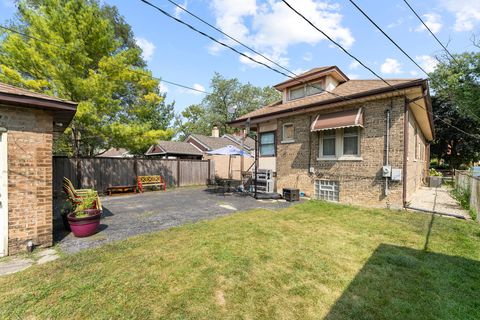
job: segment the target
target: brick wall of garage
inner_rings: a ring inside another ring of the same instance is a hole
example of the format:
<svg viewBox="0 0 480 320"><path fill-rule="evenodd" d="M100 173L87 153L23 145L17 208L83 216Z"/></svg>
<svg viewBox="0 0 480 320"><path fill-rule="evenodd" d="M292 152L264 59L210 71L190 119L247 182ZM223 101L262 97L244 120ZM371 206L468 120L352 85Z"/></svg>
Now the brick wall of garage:
<svg viewBox="0 0 480 320"><path fill-rule="evenodd" d="M8 179L9 213L8 222L9 254L14 254L26 249L26 243L31 239L35 245L44 246L50 246L52 242L52 166L53 120L51 112L26 108L0 106L0 126L8 128Z"/></svg>
<svg viewBox="0 0 480 320"><path fill-rule="evenodd" d="M277 189L280 193L283 187L296 187L313 197L314 191L314 181L318 179L334 180L339 181L340 190L339 197L340 202L373 206L402 207L402 182L389 182L389 196L384 195L385 180L382 176L381 171L385 158L384 142L386 129L385 120L385 111L392 106L390 136L391 140L390 149L390 163L393 168L402 168L403 160L403 115L404 107L403 98L395 98L391 99L384 99L352 106L348 108L364 107L364 129L361 129L361 139L360 146L362 161L321 161L317 160L319 149L318 133L310 133L310 123L319 112L282 118L278 120L277 141L281 141L281 129L283 123L294 123L295 142L286 144L278 143L277 148ZM314 174L309 174L309 164L316 169ZM324 112L332 112L344 109L331 109Z"/></svg>

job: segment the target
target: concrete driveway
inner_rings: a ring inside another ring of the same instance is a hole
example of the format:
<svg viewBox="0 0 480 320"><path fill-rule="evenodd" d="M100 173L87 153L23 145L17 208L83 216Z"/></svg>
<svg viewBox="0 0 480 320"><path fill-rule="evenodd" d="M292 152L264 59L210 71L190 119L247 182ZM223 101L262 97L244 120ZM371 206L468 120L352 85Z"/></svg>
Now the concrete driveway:
<svg viewBox="0 0 480 320"><path fill-rule="evenodd" d="M83 249L96 247L114 241L125 239L131 236L157 231L188 223L227 215L239 211L260 208L271 209L275 210L287 207L291 204L285 201L263 200L256 200L252 197L235 194L226 195L207 192L204 188L181 188L173 190L148 192L141 194L122 195L102 198L103 216L99 230L96 235L86 238L76 238L70 233L64 232L61 221L57 221L54 234L55 240L63 251L69 253L77 252Z"/></svg>

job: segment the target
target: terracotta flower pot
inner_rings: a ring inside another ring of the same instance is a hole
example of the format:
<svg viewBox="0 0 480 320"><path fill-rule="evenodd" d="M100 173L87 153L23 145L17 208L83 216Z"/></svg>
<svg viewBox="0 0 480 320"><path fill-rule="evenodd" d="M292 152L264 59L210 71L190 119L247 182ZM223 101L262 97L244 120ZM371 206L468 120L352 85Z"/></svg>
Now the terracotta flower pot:
<svg viewBox="0 0 480 320"><path fill-rule="evenodd" d="M96 233L97 228L100 224L101 210L97 209L88 209L83 211L89 215L84 217L77 218L74 212L67 215L67 217L71 230L76 237L87 237L92 235Z"/></svg>

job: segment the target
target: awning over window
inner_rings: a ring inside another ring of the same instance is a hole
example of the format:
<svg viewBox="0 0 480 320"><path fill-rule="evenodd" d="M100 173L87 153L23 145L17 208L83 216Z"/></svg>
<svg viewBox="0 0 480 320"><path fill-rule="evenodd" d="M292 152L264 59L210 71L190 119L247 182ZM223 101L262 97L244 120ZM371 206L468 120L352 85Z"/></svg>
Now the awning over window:
<svg viewBox="0 0 480 320"><path fill-rule="evenodd" d="M332 113L324 114L319 114L316 118L311 125L311 131L319 131L333 129L351 127L357 127L355 126L363 127L363 111L361 107L356 109L351 109Z"/></svg>

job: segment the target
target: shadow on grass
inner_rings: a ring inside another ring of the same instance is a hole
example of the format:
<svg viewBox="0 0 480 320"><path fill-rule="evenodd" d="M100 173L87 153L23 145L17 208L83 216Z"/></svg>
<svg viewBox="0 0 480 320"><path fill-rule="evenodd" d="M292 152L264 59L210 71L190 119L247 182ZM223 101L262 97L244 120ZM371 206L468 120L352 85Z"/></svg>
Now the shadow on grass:
<svg viewBox="0 0 480 320"><path fill-rule="evenodd" d="M325 319L331 320L336 319L480 319L480 262L478 261L387 244L380 244L331 309Z"/></svg>

